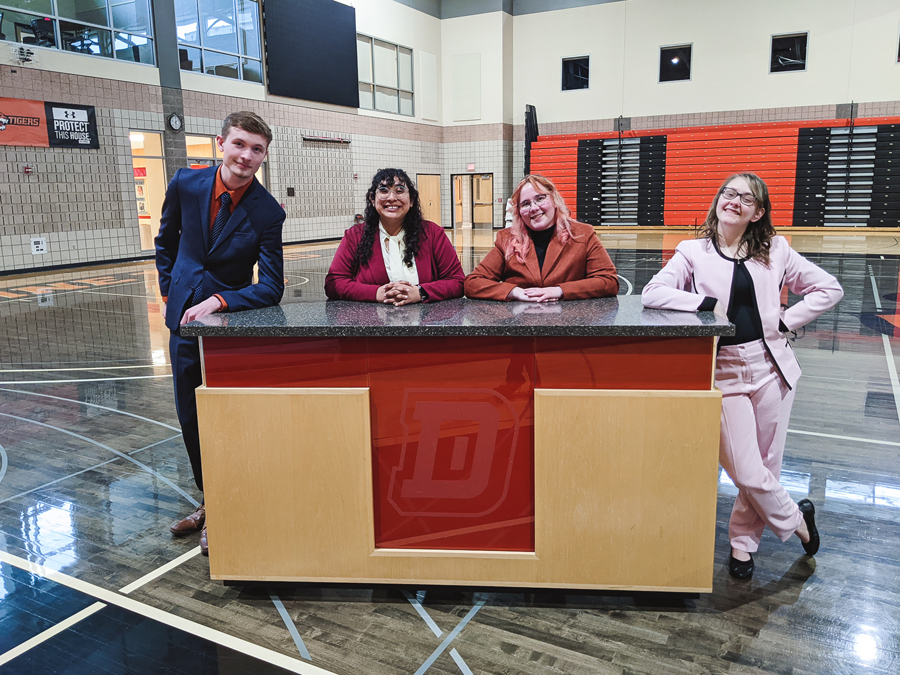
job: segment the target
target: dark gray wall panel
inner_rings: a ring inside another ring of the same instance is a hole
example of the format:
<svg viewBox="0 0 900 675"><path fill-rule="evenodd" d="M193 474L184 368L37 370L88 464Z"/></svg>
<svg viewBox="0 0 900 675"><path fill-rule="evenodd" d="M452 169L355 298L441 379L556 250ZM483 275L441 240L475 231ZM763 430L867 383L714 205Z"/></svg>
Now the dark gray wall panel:
<svg viewBox="0 0 900 675"><path fill-rule="evenodd" d="M359 106L355 12L355 8L330 0L264 0L268 90L273 95L356 108Z"/></svg>

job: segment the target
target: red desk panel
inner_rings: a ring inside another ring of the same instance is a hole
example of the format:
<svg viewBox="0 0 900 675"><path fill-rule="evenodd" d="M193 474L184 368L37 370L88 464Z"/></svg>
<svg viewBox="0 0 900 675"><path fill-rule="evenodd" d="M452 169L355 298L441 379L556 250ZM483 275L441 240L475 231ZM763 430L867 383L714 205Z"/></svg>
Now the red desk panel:
<svg viewBox="0 0 900 675"><path fill-rule="evenodd" d="M368 387L370 391L375 539L378 548L520 551L534 551L534 389L710 389L712 366L711 338L599 338L463 337L401 338L203 338L206 385L210 387Z"/></svg>

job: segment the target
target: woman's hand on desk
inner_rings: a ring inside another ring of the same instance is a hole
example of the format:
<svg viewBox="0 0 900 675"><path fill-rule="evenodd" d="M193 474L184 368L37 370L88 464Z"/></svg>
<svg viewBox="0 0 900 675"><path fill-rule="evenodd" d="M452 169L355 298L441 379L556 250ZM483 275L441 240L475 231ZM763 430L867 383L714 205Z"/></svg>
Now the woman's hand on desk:
<svg viewBox="0 0 900 675"><path fill-rule="evenodd" d="M418 287L411 284L405 281L399 281L387 284L379 288L376 298L379 302L396 306L400 306L417 303L422 301Z"/></svg>
<svg viewBox="0 0 900 675"><path fill-rule="evenodd" d="M508 298L512 300L516 300L526 302L552 302L561 299L563 295L562 289L558 286L542 288L534 287L525 289L516 287L509 293Z"/></svg>

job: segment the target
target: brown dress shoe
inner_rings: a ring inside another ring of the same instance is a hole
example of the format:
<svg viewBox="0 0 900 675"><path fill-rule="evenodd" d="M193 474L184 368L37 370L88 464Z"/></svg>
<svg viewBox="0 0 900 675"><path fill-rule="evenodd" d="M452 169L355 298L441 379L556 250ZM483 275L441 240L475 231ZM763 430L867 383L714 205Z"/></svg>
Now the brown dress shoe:
<svg viewBox="0 0 900 675"><path fill-rule="evenodd" d="M182 536L195 533L202 529L205 523L205 505L202 503L196 511L171 525L170 528L171 533L176 536Z"/></svg>
<svg viewBox="0 0 900 675"><path fill-rule="evenodd" d="M208 552L209 548L208 543L207 529L205 525L204 525L201 532L200 543L201 554L208 557Z"/></svg>

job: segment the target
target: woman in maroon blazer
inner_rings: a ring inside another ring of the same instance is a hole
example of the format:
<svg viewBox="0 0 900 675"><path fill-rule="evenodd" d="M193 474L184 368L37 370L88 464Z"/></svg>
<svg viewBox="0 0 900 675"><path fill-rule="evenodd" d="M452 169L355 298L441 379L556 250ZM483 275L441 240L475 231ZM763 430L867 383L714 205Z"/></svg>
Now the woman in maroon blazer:
<svg viewBox="0 0 900 675"><path fill-rule="evenodd" d="M512 226L498 233L494 247L465 280L465 293L470 298L513 301L540 302L613 296L617 294L619 286L616 270L609 256L590 225L573 220L561 196L551 181L539 175L529 175L522 180L510 198L514 205Z"/></svg>
<svg viewBox="0 0 900 675"><path fill-rule="evenodd" d="M423 219L417 190L406 173L399 169L381 169L376 174L368 191L364 223L355 225L345 232L325 279L325 292L329 299L376 302L398 306L420 302L433 302L462 296L464 275L456 252L442 228L434 223Z"/></svg>

